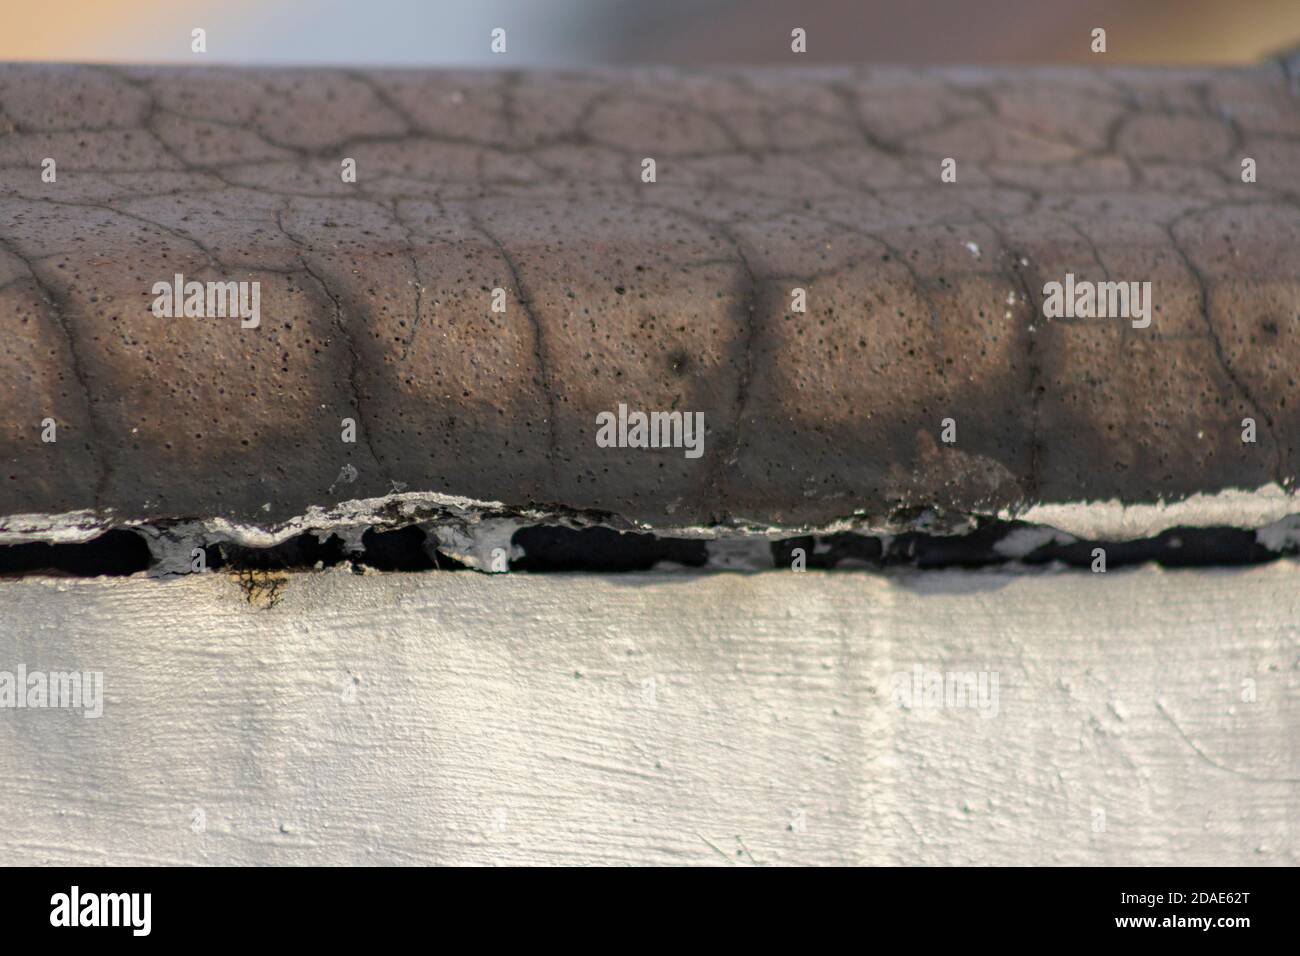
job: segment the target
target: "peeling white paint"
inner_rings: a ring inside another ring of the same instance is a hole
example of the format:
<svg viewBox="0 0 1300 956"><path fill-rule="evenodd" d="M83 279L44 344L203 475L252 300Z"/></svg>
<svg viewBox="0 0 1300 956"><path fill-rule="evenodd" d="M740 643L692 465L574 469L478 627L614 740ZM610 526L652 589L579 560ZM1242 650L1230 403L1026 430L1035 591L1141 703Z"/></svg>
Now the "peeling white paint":
<svg viewBox="0 0 1300 956"><path fill-rule="evenodd" d="M1082 539L1120 541L1148 538L1177 527L1199 528L1220 526L1259 530L1300 511L1300 500L1274 482L1252 491L1231 489L1212 494L1195 494L1181 500L1146 503L1125 503L1118 500L1064 503L1040 503L1021 510L1007 510L999 513L999 518L1052 527Z"/></svg>
<svg viewBox="0 0 1300 956"><path fill-rule="evenodd" d="M1052 544L1068 545L1076 540L1073 536L1050 527L1031 526L1013 529L1009 534L993 544L993 549L1003 556L1014 559L1021 559L1042 547Z"/></svg>
<svg viewBox="0 0 1300 956"><path fill-rule="evenodd" d="M528 523L508 518L477 518L460 522L432 525L429 531L438 550L471 568L483 571L493 571L495 553L499 552L508 562L524 557L524 549L511 543L514 533Z"/></svg>
<svg viewBox="0 0 1300 956"><path fill-rule="evenodd" d="M1300 515L1291 515L1256 531L1256 537L1259 543L1270 550L1277 552L1291 551L1300 549Z"/></svg>
<svg viewBox="0 0 1300 956"><path fill-rule="evenodd" d="M305 532L336 534L357 548L365 530L420 523L452 553L476 568L485 565L495 547L510 547L506 531L534 524L556 524L569 527L599 526L603 522L579 513L511 506L502 502L428 492L402 492L380 497L350 500L328 508L313 505L305 514L268 526L216 517L166 523L150 519L115 520L112 512L75 511L58 514L21 514L0 518L0 545L29 542L84 543L112 527L140 529L157 549L154 556L170 560L195 541L210 543L226 541L253 548L270 548ZM1123 541L1149 538L1176 527L1232 527L1259 531L1261 544L1279 551L1299 543L1291 525L1278 524L1300 513L1299 498L1273 482L1253 491L1234 489L1153 503L1125 503L1118 500L1044 503L987 514L945 515L929 512L905 522L858 513L819 525L774 525L738 518L731 527L627 523L630 529L674 537L715 541L741 538L771 540L800 535L829 535L845 532L885 536L907 531L961 533L974 527L978 517L1020 521L1039 527L1033 538L1010 536L996 547L1012 558L1021 546L1072 537L1092 540ZM725 564L731 552L714 549Z"/></svg>

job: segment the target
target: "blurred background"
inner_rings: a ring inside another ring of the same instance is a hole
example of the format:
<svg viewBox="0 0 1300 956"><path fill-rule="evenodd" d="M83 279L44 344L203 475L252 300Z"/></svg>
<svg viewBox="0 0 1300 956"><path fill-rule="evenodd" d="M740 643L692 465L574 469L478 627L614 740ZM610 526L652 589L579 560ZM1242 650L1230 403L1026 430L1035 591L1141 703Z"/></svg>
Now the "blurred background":
<svg viewBox="0 0 1300 956"><path fill-rule="evenodd" d="M602 63L662 63L690 65L791 62L789 31L798 25L808 32L808 52L798 63L1094 63L1088 44L1094 26L1108 30L1108 62L1167 64L1245 63L1300 46L1300 0L37 0L0 0L0 60L194 62L189 33L196 26L207 30L207 63L449 65L574 67ZM494 26L508 29L508 56L491 55L487 37Z"/></svg>

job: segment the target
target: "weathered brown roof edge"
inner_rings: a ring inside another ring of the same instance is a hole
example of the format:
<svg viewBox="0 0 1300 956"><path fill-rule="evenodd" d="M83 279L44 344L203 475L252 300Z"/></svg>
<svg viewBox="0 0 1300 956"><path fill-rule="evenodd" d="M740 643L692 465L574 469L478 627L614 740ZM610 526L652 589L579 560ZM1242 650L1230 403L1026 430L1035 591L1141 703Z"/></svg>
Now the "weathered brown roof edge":
<svg viewBox="0 0 1300 956"><path fill-rule="evenodd" d="M1277 70L871 70L536 73L3 66L0 70L0 355L0 515L84 513L93 524L216 519L265 527L344 502L426 493L659 528L828 526L847 518L878 526L936 515L1014 514L1081 502L1149 504L1272 490L1268 514L1288 507L1300 420L1294 377L1300 362L1300 126L1294 54ZM1149 316L1090 318L1043 314L1049 283L1150 282ZM599 415L701 412L706 430L698 458L688 432L671 448L601 447ZM184 282L258 283L258 318L168 316L155 287ZM1255 182L1242 182L1244 160L1255 160Z"/></svg>

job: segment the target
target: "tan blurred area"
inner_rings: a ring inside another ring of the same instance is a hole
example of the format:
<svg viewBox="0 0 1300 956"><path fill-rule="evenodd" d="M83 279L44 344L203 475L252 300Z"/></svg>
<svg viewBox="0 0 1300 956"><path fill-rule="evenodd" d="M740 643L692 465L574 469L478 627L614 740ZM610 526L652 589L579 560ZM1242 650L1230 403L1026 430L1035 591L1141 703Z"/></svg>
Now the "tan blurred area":
<svg viewBox="0 0 1300 956"><path fill-rule="evenodd" d="M1090 51L1091 31L1098 26L1107 30L1107 61L1155 64L1246 64L1300 46L1300 0L914 0L900 3L883 0L733 0L716 18L724 29L709 29L680 22L694 4L689 0L665 0L641 15L648 21L629 33L621 51L627 59L683 63L752 61L768 35L798 26L808 31L808 56L820 62L968 63L973 64L1097 64L1097 56Z"/></svg>
<svg viewBox="0 0 1300 956"><path fill-rule="evenodd" d="M366 0L105 0L1 0L0 60L107 62L193 62L189 31L199 25L208 31L209 48L203 62L278 63L460 64L581 66L598 63L659 63L694 66L791 62L789 39L793 27L805 28L809 47L799 63L1032 64L1096 64L1089 45L1093 28L1107 30L1106 62L1149 64L1244 64L1300 46L1300 0ZM495 25L511 29L510 58L491 56L485 37Z"/></svg>

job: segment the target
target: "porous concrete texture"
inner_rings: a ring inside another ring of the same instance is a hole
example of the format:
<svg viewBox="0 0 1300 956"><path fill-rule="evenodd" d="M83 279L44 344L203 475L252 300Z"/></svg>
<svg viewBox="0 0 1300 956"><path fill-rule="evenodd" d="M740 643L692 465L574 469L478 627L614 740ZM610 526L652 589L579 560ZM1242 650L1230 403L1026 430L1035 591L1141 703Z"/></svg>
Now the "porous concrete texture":
<svg viewBox="0 0 1300 956"><path fill-rule="evenodd" d="M415 491L600 513L659 526L823 524L854 515L877 521L936 509L968 515L1098 499L1145 503L1268 486L1291 493L1300 423L1294 371L1300 363L1300 114L1295 71L1279 60L1240 70L815 69L700 72L653 69L550 73L4 66L0 72L0 514L84 512L87 527L135 519L221 518L265 525L344 501ZM703 411L708 429L704 455L595 447L595 416L624 402L633 409ZM1151 281L1155 311L1143 330L1122 319L1044 319L1040 292L1069 272L1082 280ZM244 329L236 318L155 318L152 285L179 272L188 280L261 282L261 326ZM357 444L340 441L342 418L357 420ZM1242 443L1244 417L1258 421L1258 443ZM957 182L940 182L942 159L956 159ZM492 289L507 289L507 312L491 312ZM807 289L807 313L791 311L793 288ZM1257 161L1258 182L1241 182L1242 159ZM43 419L57 420L58 442L41 442ZM57 160L57 182L41 181L42 159ZM945 417L956 419L956 444L939 439ZM356 159L357 182L341 181L343 159ZM656 160L656 182L641 181L645 157Z"/></svg>
<svg viewBox="0 0 1300 956"><path fill-rule="evenodd" d="M613 863L668 864L1166 864L1211 866L1300 863L1300 565L1282 562L1253 569L1045 574L928 572L886 577L856 573L661 575L291 574L277 580L196 575L177 580L25 579L0 586L0 670L103 672L103 716L89 719L74 710L0 709L0 864ZM935 706L902 693L915 675L984 674L982 706Z"/></svg>

